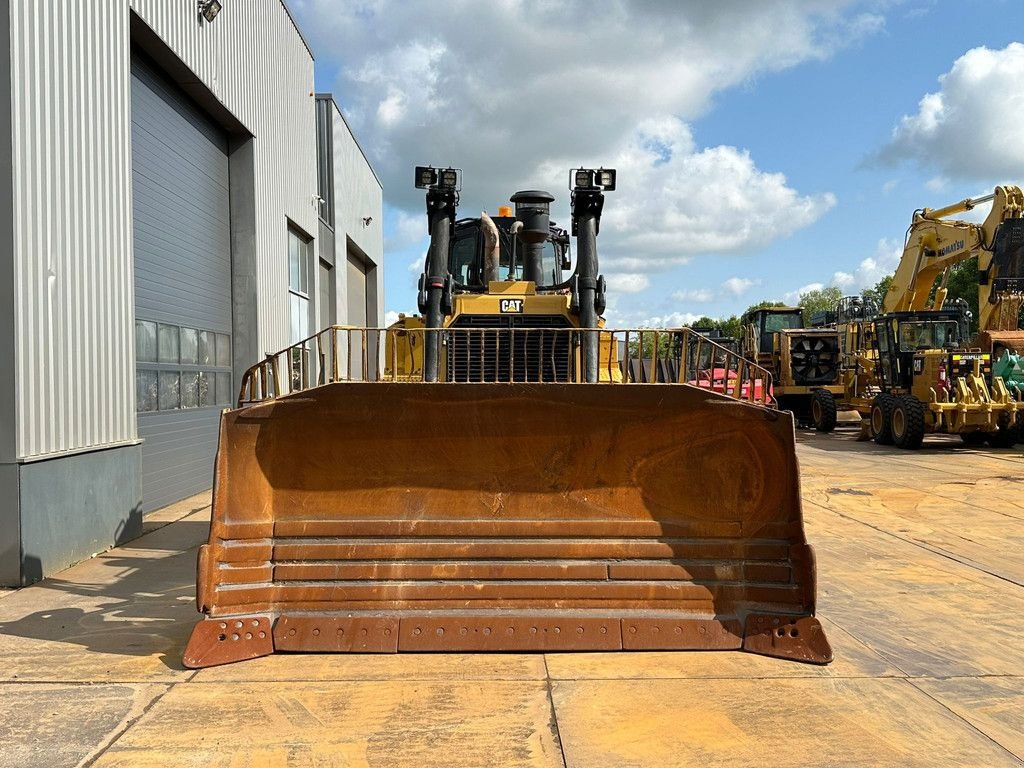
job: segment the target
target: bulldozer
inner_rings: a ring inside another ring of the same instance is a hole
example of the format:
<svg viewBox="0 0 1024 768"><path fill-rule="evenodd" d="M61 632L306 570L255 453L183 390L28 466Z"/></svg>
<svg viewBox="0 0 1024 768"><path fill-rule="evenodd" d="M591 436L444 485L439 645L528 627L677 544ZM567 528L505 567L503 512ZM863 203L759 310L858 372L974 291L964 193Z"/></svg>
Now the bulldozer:
<svg viewBox="0 0 1024 768"><path fill-rule="evenodd" d="M742 354L770 370L773 376L774 396L780 409L791 410L800 426L812 426L819 432L830 432L835 428L838 418L837 398L843 395L843 386L840 377L840 339L835 329L807 327L802 307L760 307L747 313L740 319L743 327Z"/></svg>
<svg viewBox="0 0 1024 768"><path fill-rule="evenodd" d="M242 378L238 407L222 414L209 539L198 554L197 605L202 614L183 653L186 667L198 668L282 652L415 652L735 649L811 663L829 663L833 653L815 613L815 555L804 537L792 419L765 404L770 373L685 328L614 330L604 327L605 282L598 269L597 238L606 193L615 189L615 170L579 168L570 172L572 235L550 221L551 194L533 189L515 194L498 215L456 219L462 174L455 168L417 167L415 185L425 191L430 243L419 285L419 315L406 316L385 330L334 325L256 364ZM686 383L708 364L723 365L733 374L719 392ZM637 355L650 367L643 379L633 373ZM578 249L571 271L571 238Z"/></svg>

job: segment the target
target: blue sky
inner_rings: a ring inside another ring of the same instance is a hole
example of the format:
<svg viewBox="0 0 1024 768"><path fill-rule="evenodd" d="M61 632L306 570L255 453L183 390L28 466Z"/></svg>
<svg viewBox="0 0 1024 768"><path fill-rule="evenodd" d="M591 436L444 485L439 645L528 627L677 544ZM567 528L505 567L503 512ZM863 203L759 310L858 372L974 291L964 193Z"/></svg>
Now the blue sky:
<svg viewBox="0 0 1024 768"><path fill-rule="evenodd" d="M691 2L454 2L442 4L292 0L292 7L316 54L317 89L333 92L385 184L385 299L388 312L414 310L415 282L426 245L422 197L411 186L413 165L450 164L464 169L463 215L496 210L516 189L544 187L557 196L556 219L567 220L567 170L574 165L618 165L621 188L608 196L599 249L610 287L609 322L617 327L685 323L700 315L730 315L763 298L793 301L802 287L835 284L852 293L893 270L912 211L986 193L997 183L1024 183L1024 45L1024 3L1009 0L980 2L803 0Z"/></svg>

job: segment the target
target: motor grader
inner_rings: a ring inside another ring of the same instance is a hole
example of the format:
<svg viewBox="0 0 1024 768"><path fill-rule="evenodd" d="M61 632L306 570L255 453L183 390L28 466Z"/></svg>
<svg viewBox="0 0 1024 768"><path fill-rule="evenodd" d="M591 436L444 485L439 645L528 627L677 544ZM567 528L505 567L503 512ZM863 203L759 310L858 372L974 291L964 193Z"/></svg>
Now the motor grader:
<svg viewBox="0 0 1024 768"><path fill-rule="evenodd" d="M820 432L831 432L837 424L837 398L844 394L840 376L840 358L839 339L835 329L806 327L802 307L765 307L746 313L741 319L743 330L741 353L747 358L770 370L773 376L773 394L780 409L791 410L800 426L812 426Z"/></svg>
<svg viewBox="0 0 1024 768"><path fill-rule="evenodd" d="M993 350L1010 350L1024 339L1016 324L1024 296L1024 195L1018 187L1000 186L988 195L941 208L915 210L902 256L877 318L853 320L843 333L860 344L860 349L847 357L844 401L868 419L870 436L878 443L913 449L920 447L926 433L958 434L965 443L975 445L988 442L994 447L1011 447L1019 438L1024 407L1019 387L1009 386L1001 374L1009 369L1005 365L993 373ZM946 283L951 267L973 257L979 258L979 336L970 341L966 305L948 303ZM948 218L991 200L993 207L982 224Z"/></svg>
<svg viewBox="0 0 1024 768"><path fill-rule="evenodd" d="M815 613L815 566L803 531L792 419L764 405L768 372L685 328L618 332L603 325L605 283L598 270L597 239L605 193L615 188L615 171L578 168L570 174L572 226L578 258L570 274L570 235L550 221L551 194L533 190L512 195L514 209L457 220L458 170L417 167L416 186L425 190L430 244L420 282L420 315L404 317L387 329L332 326L251 367L242 380L238 408L222 414L209 541L199 551L197 601L204 618L196 625L183 656L192 669L285 651L362 652L738 649L811 663L827 663L833 656ZM686 384L709 359L736 373L720 392ZM651 349L646 380L633 375L634 355Z"/></svg>

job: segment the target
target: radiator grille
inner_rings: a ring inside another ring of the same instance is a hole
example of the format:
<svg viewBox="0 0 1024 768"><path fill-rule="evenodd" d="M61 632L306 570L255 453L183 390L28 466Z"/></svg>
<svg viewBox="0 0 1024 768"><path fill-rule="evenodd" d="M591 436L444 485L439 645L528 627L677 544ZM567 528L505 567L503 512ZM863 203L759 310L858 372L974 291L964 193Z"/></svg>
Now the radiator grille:
<svg viewBox="0 0 1024 768"><path fill-rule="evenodd" d="M566 318L557 316L514 316L462 315L452 323L451 328L480 329L475 332L450 334L447 340L448 379L457 382L571 382L574 374L574 334L546 332L546 329L572 327Z"/></svg>

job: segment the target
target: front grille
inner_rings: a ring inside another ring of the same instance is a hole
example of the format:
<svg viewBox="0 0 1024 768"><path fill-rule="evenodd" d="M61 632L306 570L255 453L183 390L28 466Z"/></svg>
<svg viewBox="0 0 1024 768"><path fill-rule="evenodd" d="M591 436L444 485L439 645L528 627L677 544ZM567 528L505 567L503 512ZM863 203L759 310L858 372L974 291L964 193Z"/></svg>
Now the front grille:
<svg viewBox="0 0 1024 768"><path fill-rule="evenodd" d="M790 360L794 383L798 385L831 384L838 379L839 361L838 338L830 335L793 335L790 339Z"/></svg>
<svg viewBox="0 0 1024 768"><path fill-rule="evenodd" d="M549 329L572 327L567 319L559 316L486 316L462 315L453 322L447 340L448 380L458 382L571 382L574 374L574 334Z"/></svg>

